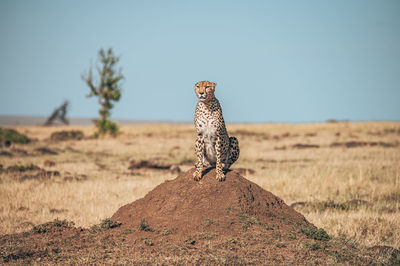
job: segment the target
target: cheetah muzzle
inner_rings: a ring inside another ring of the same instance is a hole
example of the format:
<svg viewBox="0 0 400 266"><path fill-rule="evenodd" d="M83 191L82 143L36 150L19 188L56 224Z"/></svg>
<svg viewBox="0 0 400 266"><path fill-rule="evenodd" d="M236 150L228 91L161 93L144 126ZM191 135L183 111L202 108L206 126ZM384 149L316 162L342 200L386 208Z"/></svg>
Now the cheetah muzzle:
<svg viewBox="0 0 400 266"><path fill-rule="evenodd" d="M193 175L194 180L199 181L202 177L203 168L214 167L216 168L216 179L220 181L225 180L224 170L227 170L238 158L240 153L238 140L234 137L229 137L226 128L222 113L222 110L218 100L215 98L214 94L216 83L207 81L202 81L195 84L195 91L199 101L196 107L194 122L197 133L195 148L197 158L197 162L195 166L195 171Z"/></svg>

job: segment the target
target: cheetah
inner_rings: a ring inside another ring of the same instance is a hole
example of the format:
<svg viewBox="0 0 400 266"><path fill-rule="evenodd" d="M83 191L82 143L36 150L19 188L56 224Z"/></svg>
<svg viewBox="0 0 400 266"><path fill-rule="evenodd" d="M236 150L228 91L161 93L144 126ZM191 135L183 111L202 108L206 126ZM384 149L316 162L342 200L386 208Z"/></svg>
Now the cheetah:
<svg viewBox="0 0 400 266"><path fill-rule="evenodd" d="M238 159L240 150L238 141L236 137L229 137L226 128L222 114L222 110L219 101L215 98L214 94L216 83L207 81L200 81L195 84L195 92L199 100L196 107L194 122L197 133L195 148L197 158L197 162L195 166L195 171L193 175L194 180L199 181L202 177L203 167L216 167L216 179L219 181L224 181L225 177L224 170L226 170Z"/></svg>

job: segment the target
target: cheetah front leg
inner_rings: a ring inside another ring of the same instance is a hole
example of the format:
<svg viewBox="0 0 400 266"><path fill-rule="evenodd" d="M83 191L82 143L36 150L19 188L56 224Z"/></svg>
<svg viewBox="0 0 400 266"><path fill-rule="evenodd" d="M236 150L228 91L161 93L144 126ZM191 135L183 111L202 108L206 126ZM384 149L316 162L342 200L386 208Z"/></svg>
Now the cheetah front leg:
<svg viewBox="0 0 400 266"><path fill-rule="evenodd" d="M219 136L217 136L216 144L215 148L216 154L216 179L219 181L224 181L225 179L225 175L223 171L222 155L223 147L223 141L221 137Z"/></svg>
<svg viewBox="0 0 400 266"><path fill-rule="evenodd" d="M198 181L199 180L202 178L203 164L204 156L204 140L202 136L200 135L198 135L196 139L195 148L195 150L197 158L197 162L195 166L195 171L193 174L193 176L194 180Z"/></svg>

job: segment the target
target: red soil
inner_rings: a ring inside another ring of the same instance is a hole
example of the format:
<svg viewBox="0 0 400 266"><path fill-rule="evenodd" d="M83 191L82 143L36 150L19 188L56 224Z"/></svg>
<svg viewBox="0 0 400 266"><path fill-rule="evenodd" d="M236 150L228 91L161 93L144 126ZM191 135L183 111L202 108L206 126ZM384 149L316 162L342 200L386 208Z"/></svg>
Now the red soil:
<svg viewBox="0 0 400 266"><path fill-rule="evenodd" d="M311 224L302 215L284 203L281 199L241 176L236 171L228 171L225 182L218 182L215 177L215 169L209 171L198 183L192 179L193 168L173 180L165 182L154 189L143 198L122 207L110 218L114 220L121 221L124 227L137 228L141 220L145 219L149 225L157 229L173 230L179 235L185 235L198 233L204 230L202 225L212 222L219 224L218 235L231 235L236 233L230 216L240 216L244 219L251 217L270 226L278 225L283 226L291 226L295 224L299 226L306 226ZM242 228L236 228L242 232Z"/></svg>
<svg viewBox="0 0 400 266"><path fill-rule="evenodd" d="M373 250L363 254L354 246L349 246L346 242L331 239L324 230L318 229L307 221L302 215L287 205L279 198L241 176L238 172L228 171L225 182L218 182L215 178L215 169L206 173L201 181L197 182L192 179L193 168L172 180L159 185L143 198L122 207L109 219L103 220L100 224L87 229L74 227L72 222L56 220L45 224L36 226L30 231L18 234L0 236L0 263L23 264L150 264L168 264L181 265L186 264L227 265L250 264L265 265L288 264L375 264L379 262L397 264L399 257L396 250L382 254Z"/></svg>

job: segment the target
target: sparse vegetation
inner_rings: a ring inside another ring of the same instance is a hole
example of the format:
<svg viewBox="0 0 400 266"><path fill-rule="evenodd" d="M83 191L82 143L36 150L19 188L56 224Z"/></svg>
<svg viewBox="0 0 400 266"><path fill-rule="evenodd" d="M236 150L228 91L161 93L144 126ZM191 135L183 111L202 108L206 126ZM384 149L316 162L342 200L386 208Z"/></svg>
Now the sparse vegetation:
<svg viewBox="0 0 400 266"><path fill-rule="evenodd" d="M26 165L12 165L7 168L7 171L12 172L23 172L36 170L40 170L41 169L37 166L33 164L28 164Z"/></svg>
<svg viewBox="0 0 400 266"><path fill-rule="evenodd" d="M94 225L90 228L90 232L92 233L96 233L119 227L123 224L122 223L118 221L114 221L109 218L105 218L107 219L102 220L100 224Z"/></svg>
<svg viewBox="0 0 400 266"><path fill-rule="evenodd" d="M319 243L313 242L315 243L309 244L306 246L308 247L312 250L317 250L321 249L321 247Z"/></svg>
<svg viewBox="0 0 400 266"><path fill-rule="evenodd" d="M3 144L9 145L12 143L16 143L25 144L29 143L31 141L26 135L22 134L17 131L13 129L1 128L0 126L0 143L5 143Z"/></svg>
<svg viewBox="0 0 400 266"><path fill-rule="evenodd" d="M227 215L231 214L231 213L234 209L232 207L228 207L227 209L226 207L226 213Z"/></svg>
<svg viewBox="0 0 400 266"><path fill-rule="evenodd" d="M151 227L149 225L145 219L142 219L139 224L139 228L140 230L150 232L154 232L155 230Z"/></svg>
<svg viewBox="0 0 400 266"><path fill-rule="evenodd" d="M246 230L251 226L255 224L259 224L260 222L258 217L256 216L245 215L244 213L240 212L237 216L240 223L242 223L243 229Z"/></svg>
<svg viewBox="0 0 400 266"><path fill-rule="evenodd" d="M78 130L65 130L61 131L53 132L50 137L51 140L65 141L66 140L79 140L83 139L84 135L82 131Z"/></svg>
<svg viewBox="0 0 400 266"><path fill-rule="evenodd" d="M276 247L281 248L287 247L286 246L286 244L284 243L278 243L277 242Z"/></svg>
<svg viewBox="0 0 400 266"><path fill-rule="evenodd" d="M100 224L100 227L105 230L106 230L114 228L121 226L122 223L118 221L114 221L109 218L102 220Z"/></svg>
<svg viewBox="0 0 400 266"><path fill-rule="evenodd" d="M231 236L226 239L226 243L234 244L238 243L238 239L234 237Z"/></svg>
<svg viewBox="0 0 400 266"><path fill-rule="evenodd" d="M32 231L39 234L48 232L61 231L66 228L70 228L76 225L75 224L75 223L71 221L55 219L56 220L39 225L33 227Z"/></svg>
<svg viewBox="0 0 400 266"><path fill-rule="evenodd" d="M144 238L144 242L146 246L154 246L154 242L153 244L152 240L146 238L145 240Z"/></svg>
<svg viewBox="0 0 400 266"><path fill-rule="evenodd" d="M199 236L200 239L211 240L215 238L216 237L216 233L207 231L203 231Z"/></svg>
<svg viewBox="0 0 400 266"><path fill-rule="evenodd" d="M176 233L177 230L175 229L166 229L162 231L161 234L165 236Z"/></svg>
<svg viewBox="0 0 400 266"><path fill-rule="evenodd" d="M326 233L326 232L324 229L320 228L319 229L313 226L309 226L301 228L301 232L303 233L310 238L316 240L326 241L332 238Z"/></svg>
<svg viewBox="0 0 400 266"><path fill-rule="evenodd" d="M206 228L207 227L213 224L219 225L218 224L218 222L214 221L215 220L208 218L206 218L204 219L205 223Z"/></svg>

